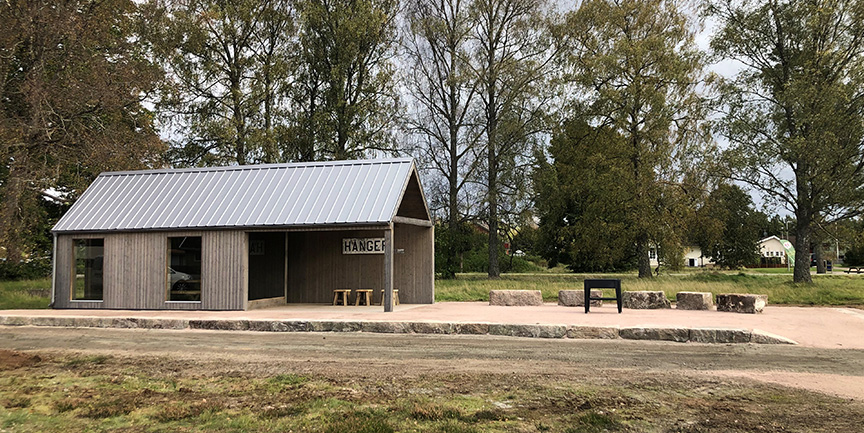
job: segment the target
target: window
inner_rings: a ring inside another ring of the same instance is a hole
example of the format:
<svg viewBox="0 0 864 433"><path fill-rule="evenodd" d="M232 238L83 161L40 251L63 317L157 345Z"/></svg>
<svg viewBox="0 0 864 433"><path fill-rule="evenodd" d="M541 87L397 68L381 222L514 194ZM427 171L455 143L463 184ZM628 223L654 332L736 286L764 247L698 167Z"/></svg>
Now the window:
<svg viewBox="0 0 864 433"><path fill-rule="evenodd" d="M99 301L103 300L103 269L104 239L74 239L73 244L74 266L74 273L72 281L71 296L71 300L90 301Z"/></svg>
<svg viewBox="0 0 864 433"><path fill-rule="evenodd" d="M649 251L649 259L652 260L656 259L657 257L656 249L652 248L650 248Z"/></svg>
<svg viewBox="0 0 864 433"><path fill-rule="evenodd" d="M168 292L167 301L182 301L201 302L201 257L202 237L168 237L168 261L167 272Z"/></svg>

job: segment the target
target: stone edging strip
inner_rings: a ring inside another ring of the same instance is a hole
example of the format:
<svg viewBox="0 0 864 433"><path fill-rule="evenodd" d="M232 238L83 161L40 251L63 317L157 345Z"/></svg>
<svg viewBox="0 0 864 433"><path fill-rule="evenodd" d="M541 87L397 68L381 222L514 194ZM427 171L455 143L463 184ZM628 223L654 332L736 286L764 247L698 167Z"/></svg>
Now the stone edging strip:
<svg viewBox="0 0 864 433"><path fill-rule="evenodd" d="M711 343L797 344L794 340L755 329L662 327L641 326L635 327L566 325L514 324L444 322L347 321L317 320L247 320L237 319L225 320L142 318L71 317L23 316L0 316L0 325L11 326L49 326L58 327L164 329L182 330L186 329L240 331L281 332L359 332L413 334L488 335L538 338L579 339L619 339Z"/></svg>

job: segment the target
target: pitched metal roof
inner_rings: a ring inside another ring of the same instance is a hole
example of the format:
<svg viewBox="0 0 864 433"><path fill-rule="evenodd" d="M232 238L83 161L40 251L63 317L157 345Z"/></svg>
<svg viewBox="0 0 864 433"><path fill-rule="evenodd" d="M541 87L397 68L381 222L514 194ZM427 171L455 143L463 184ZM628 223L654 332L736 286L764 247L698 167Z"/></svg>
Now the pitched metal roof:
<svg viewBox="0 0 864 433"><path fill-rule="evenodd" d="M412 159L365 160L178 169L108 172L100 174L81 197L53 228L53 232L164 230L205 228L311 226L339 224L386 224L392 220L409 179L416 170Z"/></svg>

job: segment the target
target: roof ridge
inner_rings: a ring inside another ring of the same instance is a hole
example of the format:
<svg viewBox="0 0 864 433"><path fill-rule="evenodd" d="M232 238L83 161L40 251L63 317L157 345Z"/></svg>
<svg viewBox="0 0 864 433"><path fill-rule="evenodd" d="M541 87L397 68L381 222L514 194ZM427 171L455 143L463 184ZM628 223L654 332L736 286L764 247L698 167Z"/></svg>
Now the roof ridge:
<svg viewBox="0 0 864 433"><path fill-rule="evenodd" d="M307 167L319 167L349 165L378 165L400 163L408 163L413 162L413 158L409 157L404 157L400 158L363 159L353 160L341 160L285 163L258 164L204 167L171 168L116 171L109 171L100 173L98 177L120 176L148 174L186 173L205 172L257 170L280 168Z"/></svg>

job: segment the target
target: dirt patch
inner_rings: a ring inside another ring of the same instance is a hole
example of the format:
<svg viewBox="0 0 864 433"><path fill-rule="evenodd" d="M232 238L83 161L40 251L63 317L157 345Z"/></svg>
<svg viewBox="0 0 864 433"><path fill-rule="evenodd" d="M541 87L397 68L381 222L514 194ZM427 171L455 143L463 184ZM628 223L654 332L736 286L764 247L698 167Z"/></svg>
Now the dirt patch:
<svg viewBox="0 0 864 433"><path fill-rule="evenodd" d="M27 367L34 366L42 362L42 358L37 355L33 355L11 350L0 349L0 370L11 370L23 367Z"/></svg>

